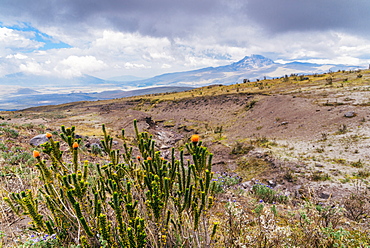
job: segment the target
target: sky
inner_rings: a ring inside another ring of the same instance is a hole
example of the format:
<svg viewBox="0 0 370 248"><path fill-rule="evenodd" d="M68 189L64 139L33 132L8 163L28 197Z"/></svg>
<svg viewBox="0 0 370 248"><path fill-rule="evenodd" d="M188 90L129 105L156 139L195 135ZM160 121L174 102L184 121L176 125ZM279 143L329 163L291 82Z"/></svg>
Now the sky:
<svg viewBox="0 0 370 248"><path fill-rule="evenodd" d="M370 62L370 19L368 15L370 8L370 1L366 0L183 0L10 0L0 0L0 77L10 74L22 72L27 74L44 75L71 78L86 74L105 79L127 75L144 78L171 72L185 71L212 66L226 65L253 54L259 54L281 63L293 61L367 66Z"/></svg>

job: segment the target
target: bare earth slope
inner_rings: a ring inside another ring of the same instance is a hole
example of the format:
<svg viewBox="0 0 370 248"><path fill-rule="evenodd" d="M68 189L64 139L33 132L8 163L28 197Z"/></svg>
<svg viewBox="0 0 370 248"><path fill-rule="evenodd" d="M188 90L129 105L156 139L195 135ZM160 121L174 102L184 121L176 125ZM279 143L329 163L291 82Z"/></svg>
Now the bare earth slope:
<svg viewBox="0 0 370 248"><path fill-rule="evenodd" d="M225 86L217 85L205 87L186 92L143 96L104 101L71 103L62 105L33 108L16 112L3 112L2 116L12 122L23 123L41 123L56 131L60 125L75 126L81 135L92 137L100 135L100 127L103 122L115 134L119 134L123 127L129 135L133 135L132 124L133 119L137 119L141 128L147 130L154 135L160 149L168 153L169 146L182 146L194 132L200 134L204 141L215 155L216 170L240 175L242 183L254 178L266 180L291 194L297 194L297 189L310 187L335 197L348 193L353 186L353 180L362 177L366 184L370 152L370 101L369 70L360 72L340 72L311 76L304 78L294 75L290 77ZM252 157L261 162L259 169L251 168L247 163Z"/></svg>

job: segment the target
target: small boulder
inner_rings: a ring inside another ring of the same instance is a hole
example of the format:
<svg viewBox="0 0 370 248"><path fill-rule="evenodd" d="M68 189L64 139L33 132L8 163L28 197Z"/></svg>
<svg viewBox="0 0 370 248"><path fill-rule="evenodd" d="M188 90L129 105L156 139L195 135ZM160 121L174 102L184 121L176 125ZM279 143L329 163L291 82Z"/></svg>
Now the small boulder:
<svg viewBox="0 0 370 248"><path fill-rule="evenodd" d="M274 187L276 186L276 182L275 182L272 180L268 180L267 182L269 186Z"/></svg>
<svg viewBox="0 0 370 248"><path fill-rule="evenodd" d="M241 188L245 188L243 189L250 191L252 188L254 184L254 182L252 181L245 181L247 182L243 182L240 184Z"/></svg>
<svg viewBox="0 0 370 248"><path fill-rule="evenodd" d="M48 142L49 139L46 136L46 134L40 134L36 136L31 139L29 143L33 146L38 146L43 144L47 142Z"/></svg>
<svg viewBox="0 0 370 248"><path fill-rule="evenodd" d="M322 192L319 194L319 198L324 199L329 199L331 196L331 194L327 192Z"/></svg>
<svg viewBox="0 0 370 248"><path fill-rule="evenodd" d="M357 114L353 111L348 111L350 112L346 112L344 115L344 117L349 118L355 117L356 115Z"/></svg>

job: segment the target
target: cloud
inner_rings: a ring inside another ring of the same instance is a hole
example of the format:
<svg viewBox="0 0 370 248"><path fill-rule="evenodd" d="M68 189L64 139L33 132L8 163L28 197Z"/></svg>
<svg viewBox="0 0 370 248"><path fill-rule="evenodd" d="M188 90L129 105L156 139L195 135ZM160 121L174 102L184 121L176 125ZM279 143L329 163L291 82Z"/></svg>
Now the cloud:
<svg viewBox="0 0 370 248"><path fill-rule="evenodd" d="M227 1L219 0L205 0L201 1L195 0L180 1L166 0L118 1L110 0L106 1L92 0L88 2L81 0L69 0L61 1L39 0L35 3L27 0L7 1L1 4L0 11L3 20L11 22L21 19L27 19L39 27L59 27L59 31L74 33L89 32L94 29L102 29L113 28L119 31L132 33L137 32L141 34L155 37L182 38L197 35L212 35L216 37L224 30L233 26L250 26L259 27L270 33L278 33L294 31L307 31L332 30L350 32L360 35L370 34L367 29L370 23L367 13L370 7L370 1L362 0L349 2L345 0L313 0L309 1L289 0L278 1L274 0L231 0Z"/></svg>
<svg viewBox="0 0 370 248"><path fill-rule="evenodd" d="M127 62L126 62L124 66L125 69L141 68L147 68L145 65L141 64L135 64Z"/></svg>
<svg viewBox="0 0 370 248"><path fill-rule="evenodd" d="M249 0L242 10L253 21L269 32L274 33L280 33L296 31L302 32L307 31L325 31L329 30L334 31L349 32L358 35L370 35L367 28L370 24L370 19L366 17L370 8L370 2L365 0L354 1L338 0L312 0L308 1L290 0L274 1L276 0Z"/></svg>
<svg viewBox="0 0 370 248"><path fill-rule="evenodd" d="M170 0L151 0L133 1L69 0L59 1L41 0L35 1L20 0L16 1L6 1L0 5L0 18L3 26L20 26L19 30L4 27L0 29L0 74L15 72L21 68L25 71L38 73L47 72L70 77L86 74L106 78L128 74L147 77L169 72L181 71L228 64L251 54L261 54L271 58L284 61L299 60L303 61L314 60L366 64L370 59L369 45L370 31L367 27L370 23L367 12L370 6L370 1L318 0L307 1L299 0L201 0L176 1ZM40 51L49 39L54 44L62 44L63 47ZM45 36L44 42L37 41L34 36L40 33Z"/></svg>
<svg viewBox="0 0 370 248"><path fill-rule="evenodd" d="M54 68L56 72L57 72L66 77L75 77L82 76L83 74L98 70L102 70L103 69L107 66L103 61L99 60L92 56L69 56L69 57L63 60Z"/></svg>
<svg viewBox="0 0 370 248"><path fill-rule="evenodd" d="M18 53L16 54L11 54L6 56L7 59L11 59L13 58L21 60L26 59L29 57L23 54Z"/></svg>
<svg viewBox="0 0 370 248"><path fill-rule="evenodd" d="M32 50L37 49L43 46L43 43L35 41L31 39L34 35L32 32L24 32L11 29L4 27L0 27L0 55L4 55L10 51L20 51L27 52L28 50Z"/></svg>
<svg viewBox="0 0 370 248"><path fill-rule="evenodd" d="M49 71L45 70L44 70L42 65L34 61L30 61L32 62L27 62L23 64L20 64L19 68L21 72L23 72L36 75L49 75L50 73Z"/></svg>
<svg viewBox="0 0 370 248"><path fill-rule="evenodd" d="M234 2L240 2L233 0L228 1L216 0L205 0L201 1L193 0L181 1L163 0L153 1L149 0L137 1L116 1L110 0L106 1L92 0L88 2L80 0L70 0L60 1L38 0L37 4L26 0L22 0L15 2L5 2L0 7L0 13L6 13L7 20L29 19L38 26L58 26L68 30L72 26L71 32L78 31L86 31L86 27L91 27L102 28L113 27L117 30L124 32L138 32L144 35L148 35L156 37L180 37L193 34L195 30L202 26L206 22L219 22L224 18L228 18L229 11L236 11Z"/></svg>
<svg viewBox="0 0 370 248"><path fill-rule="evenodd" d="M172 67L172 66L168 64L164 64L160 67L163 69L167 69Z"/></svg>

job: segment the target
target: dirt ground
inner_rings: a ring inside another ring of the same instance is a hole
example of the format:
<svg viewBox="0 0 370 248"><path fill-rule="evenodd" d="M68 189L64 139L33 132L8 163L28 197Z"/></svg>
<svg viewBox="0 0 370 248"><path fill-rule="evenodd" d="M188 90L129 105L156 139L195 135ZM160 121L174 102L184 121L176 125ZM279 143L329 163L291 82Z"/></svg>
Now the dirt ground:
<svg viewBox="0 0 370 248"><path fill-rule="evenodd" d="M118 99L113 102L92 102L76 103L57 108L57 112L65 114L65 118L55 119L40 118L32 119L27 111L11 121L41 123L56 130L60 125L70 126L75 125L79 134L92 136L101 134L99 127L103 122L113 134L119 134L121 129L125 129L128 135L133 135L132 121L137 118L140 130L146 130L153 134L161 150L166 154L170 146L182 146L193 133L199 133L204 142L214 154L214 162L218 170L234 173L238 167L238 163L248 154L232 155L232 151L237 143L246 145L259 140L268 141L274 145L254 145L258 154L268 154L267 160L275 161L274 164L279 164L280 174L273 170L262 176L267 182L269 178L284 182L275 175L283 177L288 169L293 173L294 183L285 183L290 186L277 185L292 195L297 187L312 187L318 190L323 189L334 197L348 191L353 185L352 181L347 179L352 177L361 170L368 170L370 151L370 114L369 103L370 95L368 86L348 88L319 88L311 87L296 89L279 94L257 94L243 93L212 96L200 96L171 101L147 101ZM309 180L314 176L327 175L327 180ZM345 117L351 112L352 117ZM353 166L357 161L359 166Z"/></svg>
<svg viewBox="0 0 370 248"><path fill-rule="evenodd" d="M161 100L159 95L157 100L133 99L118 99L109 101L83 102L48 107L34 108L22 111L0 113L2 121L17 124L33 123L37 125L42 124L51 131L58 131L61 125L76 126L76 132L92 142L100 141L101 135L101 124L105 124L111 134L116 138L124 128L128 137L134 137L133 120L137 118L139 130L151 133L164 157L170 157L170 147L182 147L194 133L199 134L204 144L214 154L213 167L214 172L240 178L238 186L248 190L256 180L262 181L292 197L304 197L314 192L320 200L336 200L354 191L358 187L369 188L369 180L370 134L370 85L343 87L288 87L283 90L267 93L234 93L188 97L177 100ZM7 225L2 225L0 230L16 232L21 230L27 225L28 219L8 219Z"/></svg>

